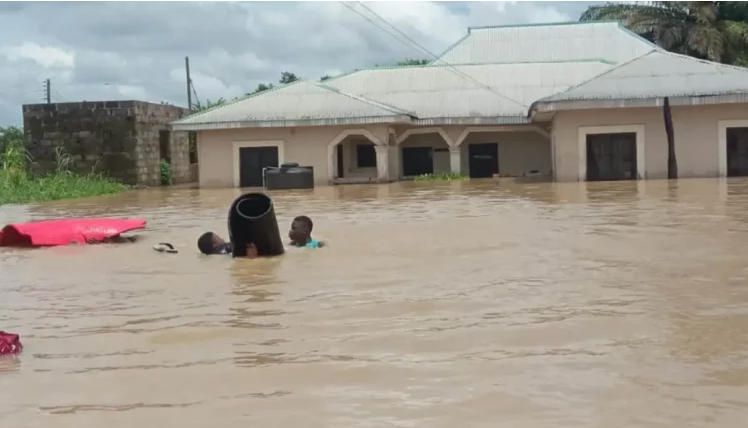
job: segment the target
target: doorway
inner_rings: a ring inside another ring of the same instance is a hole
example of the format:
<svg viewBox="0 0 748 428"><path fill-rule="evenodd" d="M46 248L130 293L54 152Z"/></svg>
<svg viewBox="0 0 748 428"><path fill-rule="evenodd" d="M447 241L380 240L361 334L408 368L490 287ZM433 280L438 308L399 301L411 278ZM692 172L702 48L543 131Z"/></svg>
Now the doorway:
<svg viewBox="0 0 748 428"><path fill-rule="evenodd" d="M170 140L171 138L170 131L166 130L160 130L159 133L159 156L160 160L164 160L168 163L171 163L171 151Z"/></svg>
<svg viewBox="0 0 748 428"><path fill-rule="evenodd" d="M480 144L471 144L468 146L469 166L469 178L490 178L499 173L498 143L482 143Z"/></svg>
<svg viewBox="0 0 748 428"><path fill-rule="evenodd" d="M239 149L240 187L263 187L263 169L266 167L278 167L279 160L278 147L272 146L266 147L243 147Z"/></svg>
<svg viewBox="0 0 748 428"><path fill-rule="evenodd" d="M748 128L743 127L735 128L727 128L726 132L727 144L727 149L726 153L727 159L727 177L739 177L748 176Z"/></svg>
<svg viewBox="0 0 748 428"><path fill-rule="evenodd" d="M337 165L337 178L344 178L344 154L343 145L339 143L336 147Z"/></svg>
<svg viewBox="0 0 748 428"><path fill-rule="evenodd" d="M636 137L636 133L591 134L586 135L586 164L587 170L586 181L605 181L634 180L638 179L637 168Z"/></svg>
<svg viewBox="0 0 748 428"><path fill-rule="evenodd" d="M433 174L433 147L404 147L402 151L403 175L407 177L411 177L429 174Z"/></svg>

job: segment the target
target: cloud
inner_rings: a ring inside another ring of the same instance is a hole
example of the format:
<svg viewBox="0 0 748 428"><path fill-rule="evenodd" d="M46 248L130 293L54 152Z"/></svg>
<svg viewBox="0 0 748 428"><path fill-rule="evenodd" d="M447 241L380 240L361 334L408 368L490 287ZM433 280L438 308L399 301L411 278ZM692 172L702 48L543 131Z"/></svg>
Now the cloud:
<svg viewBox="0 0 748 428"><path fill-rule="evenodd" d="M12 62L14 62L26 59L34 61L39 65L45 68L56 68L69 69L74 68L75 54L71 53L59 48L47 46L41 46L35 43L27 41L18 46L11 46L3 47L0 51L8 59Z"/></svg>
<svg viewBox="0 0 748 428"><path fill-rule="evenodd" d="M0 40L0 126L21 123L21 104L43 101L43 80L51 79L53 101L137 98L146 101L186 104L184 57L189 55L192 78L199 100L236 97L251 91L260 83L277 83L282 71L290 71L303 78L315 79L377 64L392 64L404 58L431 58L411 43L396 40L390 33L398 34L387 23L392 25L428 51L439 54L465 34L468 26L480 26L564 21L576 19L592 2L383 2L363 3L387 21L381 21L356 2L345 2L358 13L336 2L0 2L0 20L3 36Z"/></svg>

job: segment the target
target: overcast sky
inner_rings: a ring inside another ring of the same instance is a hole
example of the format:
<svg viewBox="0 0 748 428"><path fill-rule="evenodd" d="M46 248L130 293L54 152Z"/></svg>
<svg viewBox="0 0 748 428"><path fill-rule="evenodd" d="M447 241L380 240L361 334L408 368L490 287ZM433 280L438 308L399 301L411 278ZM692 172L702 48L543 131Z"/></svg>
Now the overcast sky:
<svg viewBox="0 0 748 428"><path fill-rule="evenodd" d="M184 57L189 55L193 82L200 100L235 97L251 91L261 82L277 82L281 71L291 71L304 78L313 79L353 69L391 63L409 57L428 58L412 46L406 46L339 2L327 2L11 2L0 2L0 126L21 124L21 104L43 102L43 80L51 78L52 102L128 99L170 103L186 106ZM577 20L582 11L595 2L366 2L368 7L430 51L438 54L465 34L468 26L555 22ZM376 21L367 10L353 2L345 3Z"/></svg>

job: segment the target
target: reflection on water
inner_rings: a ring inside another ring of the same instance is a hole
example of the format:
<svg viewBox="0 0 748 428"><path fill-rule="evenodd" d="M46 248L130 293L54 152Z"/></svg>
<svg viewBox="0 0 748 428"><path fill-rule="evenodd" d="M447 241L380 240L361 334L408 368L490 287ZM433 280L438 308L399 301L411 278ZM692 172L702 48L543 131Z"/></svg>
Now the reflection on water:
<svg viewBox="0 0 748 428"><path fill-rule="evenodd" d="M26 349L18 359L0 359L0 418L3 427L130 427L165 421L184 427L293 426L316 427L658 427L743 427L748 409L748 270L744 249L748 240L748 181L697 180L578 184L498 184L491 182L405 183L377 186L343 186L273 194L282 231L297 214L312 216L317 237L329 241L329 248L316 251L292 249L283 257L264 261L199 256L194 241L206 229L226 235L226 209L239 190L150 190L103 198L0 208L0 223L72 216L137 216L150 220L140 242L126 245L75 247L25 251L0 249L0 329L21 333ZM167 240L181 250L177 255L154 253L150 246Z"/></svg>

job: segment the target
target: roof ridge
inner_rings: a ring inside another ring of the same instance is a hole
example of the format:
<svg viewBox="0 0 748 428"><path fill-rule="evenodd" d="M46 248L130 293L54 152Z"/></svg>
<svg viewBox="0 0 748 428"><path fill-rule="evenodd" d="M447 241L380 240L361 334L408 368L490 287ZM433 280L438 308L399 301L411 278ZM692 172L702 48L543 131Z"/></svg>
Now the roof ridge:
<svg viewBox="0 0 748 428"><path fill-rule="evenodd" d="M401 108L380 102L358 95L348 93L320 82L308 81L308 83L325 90L365 103L383 110L402 115L406 115L414 117L417 117L414 112L410 112Z"/></svg>
<svg viewBox="0 0 748 428"><path fill-rule="evenodd" d="M536 27L559 26L585 25L606 24L611 24L613 23L620 24L620 20L600 20L596 21L566 21L542 23L511 24L487 26L468 26L468 34L475 30L501 29L502 28L531 28Z"/></svg>
<svg viewBox="0 0 748 428"><path fill-rule="evenodd" d="M617 21L619 29L636 39L652 47L653 49L664 50L663 48L656 44L648 40L626 27L621 21Z"/></svg>
<svg viewBox="0 0 748 428"><path fill-rule="evenodd" d="M481 66L500 65L516 65L539 64L589 63L596 62L611 65L615 65L618 63L602 58L583 58L585 59L562 60L525 61L515 62L507 62L451 63L436 64L432 63L421 65L372 67L352 70L325 80L324 82L330 82L359 72L368 71L393 70L412 69L447 67ZM439 59L434 60L439 62Z"/></svg>
<svg viewBox="0 0 748 428"><path fill-rule="evenodd" d="M496 26L468 26L466 34L446 48L441 54L429 63L439 60L453 50L468 38L469 38L474 30L478 31L483 30L505 28L524 28L548 26L561 26L603 24L618 23L620 27L620 20L602 20L600 21L568 21L552 23L522 24L494 25Z"/></svg>
<svg viewBox="0 0 748 428"><path fill-rule="evenodd" d="M668 51L663 50L661 53L671 56L685 59L693 61L710 65L717 66L724 68L733 69L739 71L748 72L748 68L729 64L722 63L714 61L703 59L698 58L686 55Z"/></svg>
<svg viewBox="0 0 748 428"><path fill-rule="evenodd" d="M662 49L653 49L643 54L635 57L627 61L618 64L594 76L575 85L568 87L566 90L552 94L534 101L530 106L528 112L528 116L531 115L537 104L545 102L549 98L572 91L588 83L613 72L639 59L654 53L662 53Z"/></svg>
<svg viewBox="0 0 748 428"><path fill-rule="evenodd" d="M461 37L456 41L451 44L442 52L432 60L428 63L430 64L434 62L433 61L439 60L448 53L452 50L459 45L469 37L470 37L470 29L468 26L468 31Z"/></svg>
<svg viewBox="0 0 748 428"><path fill-rule="evenodd" d="M308 81L301 79L297 79L295 81L275 87L258 92L254 92L245 96L236 98L230 101L225 102L225 103L208 108L183 117L176 121L171 123L178 123L188 118L193 118L213 111L219 108L226 107L269 92L273 92L298 84Z"/></svg>

